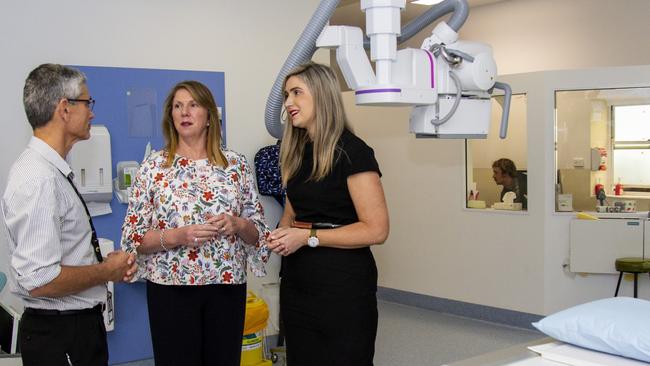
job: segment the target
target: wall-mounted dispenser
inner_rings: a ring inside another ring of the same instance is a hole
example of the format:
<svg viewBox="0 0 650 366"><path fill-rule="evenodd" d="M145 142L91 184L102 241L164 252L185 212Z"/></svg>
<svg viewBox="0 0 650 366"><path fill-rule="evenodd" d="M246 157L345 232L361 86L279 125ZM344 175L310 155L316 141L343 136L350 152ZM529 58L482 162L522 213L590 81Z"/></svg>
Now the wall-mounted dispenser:
<svg viewBox="0 0 650 366"><path fill-rule="evenodd" d="M111 152L110 135L107 128L103 125L91 125L90 137L88 140L77 142L68 154L67 159L74 173L74 182L80 193L83 197L89 209L92 216L102 215L111 213L110 204L112 197L112 188L111 183L112 173Z"/></svg>
<svg viewBox="0 0 650 366"><path fill-rule="evenodd" d="M134 181L139 168L139 163L136 161L122 161L117 163L117 178L115 178L113 182L113 186L115 190L115 194L117 198L120 203L128 203L128 199L130 195L130 189Z"/></svg>
<svg viewBox="0 0 650 366"><path fill-rule="evenodd" d="M607 170L607 149L598 147L596 148L591 148L591 171L603 171Z"/></svg>

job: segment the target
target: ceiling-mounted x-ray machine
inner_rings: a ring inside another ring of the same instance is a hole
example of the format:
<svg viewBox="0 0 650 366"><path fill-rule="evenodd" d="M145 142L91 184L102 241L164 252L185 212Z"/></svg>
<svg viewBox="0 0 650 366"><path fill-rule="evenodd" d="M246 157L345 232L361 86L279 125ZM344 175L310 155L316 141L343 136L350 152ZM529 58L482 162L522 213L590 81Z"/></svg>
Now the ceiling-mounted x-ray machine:
<svg viewBox="0 0 650 366"><path fill-rule="evenodd" d="M355 93L356 103L360 105L383 106L413 106L410 118L410 131L418 137L447 138L485 138L489 130L491 105L490 96L494 89L504 90L504 101L500 132L501 139L506 137L511 91L507 84L496 82L497 71L491 47L486 44L459 40L457 32L464 23L469 12L466 0L446 0L432 7L422 15L401 28L400 13L406 6L405 0L360 0L361 9L366 15L366 40L358 27L326 25L338 4L339 0L323 0L297 42L279 74L268 98L265 118L267 130L276 138L281 138L283 128L280 118L283 98L282 85L284 77L292 68L310 60L317 47L335 49L337 62L348 85ZM453 13L448 22L439 22L419 49L407 48L398 50L397 45L405 41L436 20L449 13ZM370 60L364 50L370 47ZM370 61L375 64L374 71Z"/></svg>

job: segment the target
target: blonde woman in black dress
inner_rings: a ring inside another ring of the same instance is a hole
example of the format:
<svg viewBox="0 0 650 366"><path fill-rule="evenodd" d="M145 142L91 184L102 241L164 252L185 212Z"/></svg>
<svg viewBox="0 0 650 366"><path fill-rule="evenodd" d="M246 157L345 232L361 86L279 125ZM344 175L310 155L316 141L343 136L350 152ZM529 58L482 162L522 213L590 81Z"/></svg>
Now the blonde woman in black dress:
<svg viewBox="0 0 650 366"><path fill-rule="evenodd" d="M281 314L286 335L287 361L291 366L338 365L368 366L373 364L374 348L377 326L377 269L369 246L383 243L389 234L389 219L380 177L380 171L372 149L352 133L345 114L336 76L329 67L313 63L307 63L291 71L284 81L285 106L290 123L286 125L280 154L283 182L287 188L287 201L279 227L270 236L269 248L283 256L280 301Z"/></svg>

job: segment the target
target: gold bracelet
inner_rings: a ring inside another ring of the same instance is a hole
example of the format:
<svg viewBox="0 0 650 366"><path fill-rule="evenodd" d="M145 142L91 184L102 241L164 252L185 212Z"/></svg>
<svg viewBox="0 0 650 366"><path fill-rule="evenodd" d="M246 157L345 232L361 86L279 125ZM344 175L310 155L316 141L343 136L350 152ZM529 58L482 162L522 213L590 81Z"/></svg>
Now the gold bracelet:
<svg viewBox="0 0 650 366"><path fill-rule="evenodd" d="M164 237L164 233L165 229L161 229L160 232L160 246L166 251L170 250L169 249L165 247L164 242L165 244Z"/></svg>

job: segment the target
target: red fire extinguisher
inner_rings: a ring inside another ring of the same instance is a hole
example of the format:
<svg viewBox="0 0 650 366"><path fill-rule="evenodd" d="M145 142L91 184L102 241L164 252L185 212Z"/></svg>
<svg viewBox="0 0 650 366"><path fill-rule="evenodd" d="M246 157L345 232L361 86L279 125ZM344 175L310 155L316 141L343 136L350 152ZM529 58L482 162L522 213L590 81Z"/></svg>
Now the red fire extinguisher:
<svg viewBox="0 0 650 366"><path fill-rule="evenodd" d="M595 186L594 189L594 195L597 197L600 191L604 189L604 185L598 182Z"/></svg>
<svg viewBox="0 0 650 366"><path fill-rule="evenodd" d="M622 195L623 191L623 187L621 183L620 179L619 177L617 184L615 185L614 192L616 196L618 196Z"/></svg>

